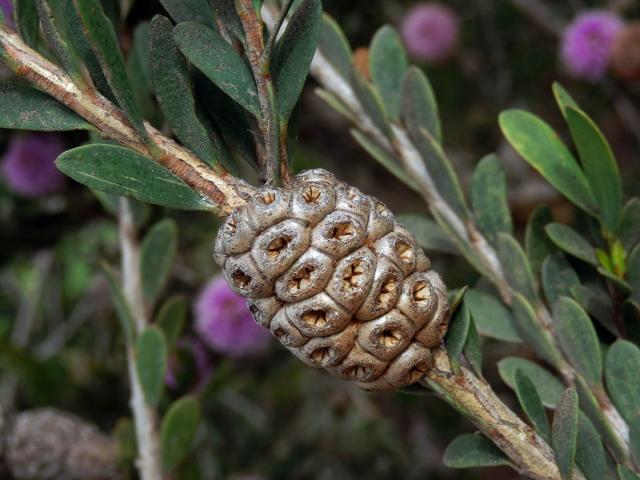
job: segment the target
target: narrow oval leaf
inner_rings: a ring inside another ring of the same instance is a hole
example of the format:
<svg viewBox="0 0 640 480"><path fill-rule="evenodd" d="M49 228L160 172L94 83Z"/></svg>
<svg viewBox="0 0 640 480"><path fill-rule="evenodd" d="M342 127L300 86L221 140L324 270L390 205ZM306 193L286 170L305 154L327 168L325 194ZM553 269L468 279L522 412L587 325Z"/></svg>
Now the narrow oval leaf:
<svg viewBox="0 0 640 480"><path fill-rule="evenodd" d="M606 357L605 374L607 389L614 403L624 418L630 422L634 419L640 418L640 349L631 342L624 340L617 340L609 349Z"/></svg>
<svg viewBox="0 0 640 480"><path fill-rule="evenodd" d="M159 222L153 226L144 238L141 244L140 256L141 270L141 278L144 297L149 304L153 303L168 281L170 274L177 252L178 236L177 227L174 220L166 219Z"/></svg>
<svg viewBox="0 0 640 480"><path fill-rule="evenodd" d="M640 460L640 417L636 417L633 421L629 423L629 429L630 449L633 459L637 465Z"/></svg>
<svg viewBox="0 0 640 480"><path fill-rule="evenodd" d="M531 348L542 358L546 360L553 365L557 365L561 357L560 353L554 345L549 333L545 329L541 327L534 310L532 306L522 294L516 292L513 297L512 302L512 306L514 314L516 330L527 345Z"/></svg>
<svg viewBox="0 0 640 480"><path fill-rule="evenodd" d="M554 96L563 116L564 116L566 120L566 108L570 106L570 107L579 108L578 104L563 86L558 82L554 82L552 85L552 89Z"/></svg>
<svg viewBox="0 0 640 480"><path fill-rule="evenodd" d="M537 305L539 301L531 268L525 255L520 245L512 235L503 233L497 234L497 243L498 255L503 265L507 266L504 273L509 283L513 289L519 292L533 305Z"/></svg>
<svg viewBox="0 0 640 480"><path fill-rule="evenodd" d="M480 161L473 174L471 182L471 200L475 219L479 228L492 245L496 244L498 233L511 234L513 230L510 212L507 201L506 176L497 156L492 154L485 157Z"/></svg>
<svg viewBox="0 0 640 480"><path fill-rule="evenodd" d="M142 118L134 97L113 25L105 13L99 0L72 0L86 36L93 51L100 64L104 75L119 105L125 112L134 126L143 137L148 136Z"/></svg>
<svg viewBox="0 0 640 480"><path fill-rule="evenodd" d="M464 347L467 340L471 318L469 310L465 302L464 301L460 307L454 315L451 321L445 340L446 348L450 358L453 360L457 360L462 353Z"/></svg>
<svg viewBox="0 0 640 480"><path fill-rule="evenodd" d="M442 143L442 134L438 108L436 99L430 83L427 77L422 70L412 65L406 72L402 84L402 88L401 92L402 96L401 108L402 118L408 130L415 136L422 129L426 130L438 143Z"/></svg>
<svg viewBox="0 0 640 480"><path fill-rule="evenodd" d="M555 408L562 395L564 388L560 380L551 373L542 367L526 359L517 357L508 357L498 362L498 370L501 377L505 383L515 390L515 373L517 369L521 369L531 381L534 385L544 405L549 408Z"/></svg>
<svg viewBox="0 0 640 480"><path fill-rule="evenodd" d="M121 329L125 338L127 345L132 345L135 334L134 319L130 307L114 274L110 267L105 264L101 264L101 269L107 280L112 298L120 324Z"/></svg>
<svg viewBox="0 0 640 480"><path fill-rule="evenodd" d="M509 310L493 295L474 289L469 289L466 294L465 298L478 330L481 335L509 342L522 342L521 338L515 329L514 324L515 320Z"/></svg>
<svg viewBox="0 0 640 480"><path fill-rule="evenodd" d="M444 453L443 460L444 464L450 468L462 468L487 467L505 465L510 465L509 461L501 451L485 437L479 434L466 434L458 437L450 443Z"/></svg>
<svg viewBox="0 0 640 480"><path fill-rule="evenodd" d="M579 373L583 375L590 384L597 385L601 384L602 368L602 360L599 341L593 324L584 310L572 298L562 297L553 305L554 331L562 349L571 363Z"/></svg>
<svg viewBox="0 0 640 480"><path fill-rule="evenodd" d="M91 188L115 195L131 196L141 201L173 208L189 210L214 210L214 206L203 198L180 179L168 170L146 157L126 148L107 144L96 144L79 147L65 152L56 160L56 164L61 171L75 180Z"/></svg>
<svg viewBox="0 0 640 480"><path fill-rule="evenodd" d="M617 472L620 480L640 480L640 475L639 475L635 473L625 466L623 465L618 465L617 468Z"/></svg>
<svg viewBox="0 0 640 480"><path fill-rule="evenodd" d="M547 257L542 266L542 285L547 302L551 305L555 303L561 296L565 296L569 297L573 296L573 289L580 286L580 279L563 254L559 252Z"/></svg>
<svg viewBox="0 0 640 480"><path fill-rule="evenodd" d="M606 478L607 465L606 454L599 434L587 416L580 412L578 424L578 431L576 457L576 462L587 479L588 480L601 480Z"/></svg>
<svg viewBox="0 0 640 480"><path fill-rule="evenodd" d="M552 444L556 460L563 480L571 480L574 466L577 444L578 422L578 399L577 394L574 388L568 388L563 394L559 402L554 415L552 425Z"/></svg>
<svg viewBox="0 0 640 480"><path fill-rule="evenodd" d="M157 406L162 395L164 384L167 365L167 346L162 332L157 326L149 326L140 335L136 343L135 353L136 369L146 402L148 406L153 407Z"/></svg>
<svg viewBox="0 0 640 480"><path fill-rule="evenodd" d="M401 106L402 83L408 66L407 56L400 37L396 30L386 24L376 32L372 40L369 50L369 68L373 82L382 98L385 109L390 118L395 119L399 117Z"/></svg>
<svg viewBox="0 0 640 480"><path fill-rule="evenodd" d="M167 122L179 140L205 162L211 165L216 163L218 155L210 136L212 128L206 128L197 112L193 89L189 70L173 39L172 31L174 27L168 19L159 15L152 20L150 31L149 45L150 67L151 77L158 101Z"/></svg>
<svg viewBox="0 0 640 480"><path fill-rule="evenodd" d="M291 16L287 28L277 44L271 60L271 69L277 100L280 124L285 125L291 115L301 93L309 72L309 68L317 46L322 22L322 5L320 0L303 0Z"/></svg>
<svg viewBox="0 0 640 480"><path fill-rule="evenodd" d="M622 191L620 175L615 157L603 134L594 122L582 111L573 106L567 106L565 110L568 124L582 164L583 169L600 212L602 222L607 228L609 232L616 232L619 224L622 205Z"/></svg>
<svg viewBox="0 0 640 480"><path fill-rule="evenodd" d="M586 285L576 285L572 287L570 296L576 300L585 310L615 336L621 336L614 320L615 316L615 310L610 295L602 285L590 283ZM566 292L561 294L566 296Z"/></svg>
<svg viewBox="0 0 640 480"><path fill-rule="evenodd" d="M248 66L230 44L216 31L199 24L191 22L178 24L174 29L174 38L181 51L189 60L194 65L225 93L257 118L260 118L260 110L256 88L253 76Z"/></svg>
<svg viewBox="0 0 640 480"><path fill-rule="evenodd" d="M533 272L537 275L540 273L543 263L547 256L556 250L555 246L548 237L544 229L547 224L553 222L551 211L547 206L541 206L536 208L529 218L527 224L525 234L525 251Z"/></svg>
<svg viewBox="0 0 640 480"><path fill-rule="evenodd" d="M36 3L34 0L13 0L13 13L16 25L21 38L30 46L35 49L38 43L39 29L39 21Z"/></svg>
<svg viewBox="0 0 640 480"><path fill-rule="evenodd" d="M159 0L164 8L169 14L175 23L192 22L198 23L206 26L210 28L215 28L216 22L213 10L207 0Z"/></svg>
<svg viewBox="0 0 640 480"><path fill-rule="evenodd" d="M199 403L193 396L185 396L173 403L163 419L161 429L161 439L162 461L165 471L169 471L176 467L187 455L193 444L197 430L201 415Z"/></svg>
<svg viewBox="0 0 640 480"><path fill-rule="evenodd" d="M480 339L472 313L470 315L470 322L466 341L463 350L464 357L474 372L479 378L483 378L482 367L482 355Z"/></svg>
<svg viewBox="0 0 640 480"><path fill-rule="evenodd" d="M576 205L589 213L595 215L597 210L591 189L584 174L569 151L551 127L536 116L522 110L509 110L502 113L499 118L500 126L504 135L518 153L552 185Z"/></svg>
<svg viewBox="0 0 640 480"><path fill-rule="evenodd" d="M353 89L364 111L368 115L375 127L388 137L392 135L386 116L381 98L378 92L373 89L370 84L357 70L353 70L351 77Z"/></svg>
<svg viewBox="0 0 640 480"><path fill-rule="evenodd" d="M42 131L89 130L93 128L90 124L59 102L45 93L30 87L12 83L0 83L0 128Z"/></svg>
<svg viewBox="0 0 640 480"><path fill-rule="evenodd" d="M619 237L625 249L629 251L634 247L640 243L640 198L634 197L626 204L622 214L622 218L619 230Z"/></svg>
<svg viewBox="0 0 640 480"><path fill-rule="evenodd" d="M545 440L549 441L551 437L551 432L547 416L543 405L539 395L533 383L522 369L516 368L514 380L515 380L515 391L521 407L534 428Z"/></svg>
<svg viewBox="0 0 640 480"><path fill-rule="evenodd" d="M321 53L344 79L348 80L351 78L352 66L352 52L348 40L340 27L333 18L324 13L321 27L318 46Z"/></svg>
<svg viewBox="0 0 640 480"><path fill-rule="evenodd" d="M175 345L183 329L186 322L187 306L186 300L183 296L177 295L170 298L163 303L156 317L156 322L158 326L163 332L167 343L168 349L172 349Z"/></svg>
<svg viewBox="0 0 640 480"><path fill-rule="evenodd" d="M546 232L554 243L562 250L571 255L581 260L596 266L598 265L594 249L586 239L570 227L557 223L551 223L544 228Z"/></svg>
<svg viewBox="0 0 640 480"><path fill-rule="evenodd" d="M405 227L415 236L419 246L428 252L433 251L455 254L459 253L455 246L437 223L424 215L416 213L409 213L407 214L401 214L396 216L396 220Z"/></svg>

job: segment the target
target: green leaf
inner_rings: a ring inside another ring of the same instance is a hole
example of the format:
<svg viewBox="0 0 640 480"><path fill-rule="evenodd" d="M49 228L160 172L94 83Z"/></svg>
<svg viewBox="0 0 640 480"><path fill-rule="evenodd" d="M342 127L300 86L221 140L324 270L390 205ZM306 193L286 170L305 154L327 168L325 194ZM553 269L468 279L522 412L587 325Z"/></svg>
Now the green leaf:
<svg viewBox="0 0 640 480"><path fill-rule="evenodd" d="M367 136L356 129L352 129L351 133L355 140L376 160L400 181L416 192L420 192L420 189L410 175L399 165L394 157Z"/></svg>
<svg viewBox="0 0 640 480"><path fill-rule="evenodd" d="M178 236L177 227L174 221L169 219L165 219L155 224L147 234L141 244L140 257L142 289L146 301L152 304L165 286L170 276L171 271L177 252Z"/></svg>
<svg viewBox="0 0 640 480"><path fill-rule="evenodd" d="M460 183L458 178L449 159L439 143L426 130L422 129L415 135L411 135L411 139L424 160L427 170L433 181L433 183L438 192L454 211L464 220L468 219L470 215Z"/></svg>
<svg viewBox="0 0 640 480"><path fill-rule="evenodd" d="M546 413L540 397L533 383L522 369L516 368L514 379L515 381L515 390L521 407L536 431L548 442L551 437L551 431Z"/></svg>
<svg viewBox="0 0 640 480"><path fill-rule="evenodd" d="M563 480L571 480L574 466L577 445L578 423L578 399L577 394L574 388L568 388L563 394L559 402L554 415L552 425L552 444L556 460Z"/></svg>
<svg viewBox="0 0 640 480"><path fill-rule="evenodd" d="M154 126L161 127L162 121L159 109L157 107L152 86L150 70L149 46L150 22L142 22L137 25L134 31L134 40L133 47L129 54L126 65L128 74L138 107L144 118L148 120Z"/></svg>
<svg viewBox="0 0 640 480"><path fill-rule="evenodd" d="M507 201L506 178L499 159L494 154L486 156L480 161L473 174L471 182L471 200L474 214L478 227L491 243L495 245L497 240L497 233L511 234L513 230L511 217Z"/></svg>
<svg viewBox="0 0 640 480"><path fill-rule="evenodd" d="M415 236L419 246L429 252L434 251L452 254L458 254L458 250L448 237L442 230L438 224L424 215L416 213L409 213L407 214L401 214L396 216L396 221L404 226Z"/></svg>
<svg viewBox="0 0 640 480"><path fill-rule="evenodd" d="M619 410L622 416L629 422L634 420L640 418L640 349L631 342L624 340L617 340L609 349L607 353L605 365L605 376L607 388L614 403Z"/></svg>
<svg viewBox="0 0 640 480"><path fill-rule="evenodd" d="M401 107L403 78L408 67L408 60L399 34L391 26L385 25L376 32L372 40L369 50L369 68L373 83L382 97L386 112L390 118L395 119L399 118Z"/></svg>
<svg viewBox="0 0 640 480"><path fill-rule="evenodd" d="M0 128L33 130L34 131L64 131L68 130L93 129L91 125L62 104L45 93L30 87L13 83L0 83Z"/></svg>
<svg viewBox="0 0 640 480"><path fill-rule="evenodd" d="M162 395L164 384L167 365L167 345L162 332L157 326L148 326L140 335L136 343L135 354L135 362L138 378L143 391L146 403L149 407L153 407L157 406Z"/></svg>
<svg viewBox="0 0 640 480"><path fill-rule="evenodd" d="M619 224L622 205L622 190L619 170L611 148L598 127L584 112L572 106L567 106L565 112L567 121L582 164L583 169L600 212L602 222L607 228L609 232L616 232Z"/></svg>
<svg viewBox="0 0 640 480"><path fill-rule="evenodd" d="M482 355L479 335L472 313L470 316L470 322L466 341L463 350L464 357L478 377L483 378L482 369Z"/></svg>
<svg viewBox="0 0 640 480"><path fill-rule="evenodd" d="M256 117L260 118L260 110L256 88L253 76L248 66L230 44L217 32L202 25L191 22L178 24L174 29L174 38L180 49L190 62L231 98Z"/></svg>
<svg viewBox="0 0 640 480"><path fill-rule="evenodd" d="M578 431L576 455L576 462L588 480L601 480L607 477L607 467L606 454L600 437L596 429L586 415L580 412L578 423Z"/></svg>
<svg viewBox="0 0 640 480"><path fill-rule="evenodd" d="M617 472L620 479L621 480L640 480L640 475L639 475L635 473L625 466L623 465L618 465L617 468Z"/></svg>
<svg viewBox="0 0 640 480"><path fill-rule="evenodd" d="M555 303L561 296L572 296L573 289L580 285L580 280L578 276L567 260L564 254L558 252L548 256L544 262L542 268L542 285L547 302L551 305Z"/></svg>
<svg viewBox="0 0 640 480"><path fill-rule="evenodd" d="M541 326L535 311L531 305L523 295L516 292L513 297L512 302L512 307L514 312L515 324L516 330L527 345L533 349L540 357L546 360L553 365L557 365L561 357L560 353L554 345L549 333Z"/></svg>
<svg viewBox="0 0 640 480"><path fill-rule="evenodd" d="M552 185L576 205L591 214L596 215L597 209L589 184L584 174L569 151L551 127L536 116L522 110L509 110L502 113L499 118L499 122L504 135L518 153Z"/></svg>
<svg viewBox="0 0 640 480"><path fill-rule="evenodd" d="M556 223L552 223L546 226L545 230L551 239L560 249L577 258L593 265L598 265L594 249L587 240L574 230L566 225Z"/></svg>
<svg viewBox="0 0 640 480"><path fill-rule="evenodd" d="M373 89L369 82L356 70L353 70L351 78L353 89L364 111L369 117L376 128L385 136L390 137L391 133L384 109L381 97L377 91Z"/></svg>
<svg viewBox="0 0 640 480"><path fill-rule="evenodd" d="M463 301L467 291L468 291L468 286L464 286L461 288L453 289L449 290L448 295L448 300L450 311L452 316L456 314Z"/></svg>
<svg viewBox="0 0 640 480"><path fill-rule="evenodd" d="M246 48L246 44L245 33L240 18L236 9L234 1L226 0L209 0L217 17L218 21L222 23L228 31L233 40L236 40Z"/></svg>
<svg viewBox="0 0 640 480"><path fill-rule="evenodd" d="M529 218L526 228L525 235L525 251L530 263L532 271L536 274L540 273L543 263L549 254L555 251L555 246L548 237L544 229L546 225L553 221L551 210L546 206L541 206L536 208Z"/></svg>
<svg viewBox="0 0 640 480"><path fill-rule="evenodd" d="M110 267L105 264L101 264L101 269L107 280L112 298L123 334L128 345L132 345L135 334L135 324L131 310L118 281Z"/></svg>
<svg viewBox="0 0 640 480"><path fill-rule="evenodd" d="M195 397L189 396L185 396L173 403L169 409L162 422L161 431L161 439L162 461L165 471L169 471L176 467L185 457L192 446L194 441L201 415L199 404Z"/></svg>
<svg viewBox="0 0 640 480"><path fill-rule="evenodd" d="M620 333L613 319L615 314L614 308L608 292L603 288L594 284L586 285L574 285L571 289L571 296L592 316L597 320L608 330L614 335L619 337ZM566 292L561 294L566 296Z"/></svg>
<svg viewBox="0 0 640 480"><path fill-rule="evenodd" d="M214 165L218 159L219 155L214 146L211 136L212 128L208 128L197 110L189 70L173 39L172 32L173 26L168 18L157 15L152 21L150 30L149 49L151 72L151 77L158 101L167 122L179 140L190 149L202 160L210 165Z"/></svg>
<svg viewBox="0 0 640 480"><path fill-rule="evenodd" d="M513 316L495 296L475 289L469 289L465 298L478 330L481 335L509 342L523 342L514 327L514 320Z"/></svg>
<svg viewBox="0 0 640 480"><path fill-rule="evenodd" d="M334 19L325 13L323 17L318 46L321 53L343 78L348 81L351 77L352 67L352 52L348 40L340 27Z"/></svg>
<svg viewBox="0 0 640 480"><path fill-rule="evenodd" d="M190 210L211 210L215 207L208 202L175 175L150 159L124 147L102 144L95 144L76 148L63 153L55 162L61 171L75 180L89 187L116 195L131 196L144 202L175 208Z"/></svg>
<svg viewBox="0 0 640 480"><path fill-rule="evenodd" d="M564 389L563 384L554 375L544 368L526 359L517 357L508 357L498 362L498 370L501 377L505 383L515 390L515 371L520 368L533 383L544 405L549 408L555 408L561 397Z"/></svg>
<svg viewBox="0 0 640 480"><path fill-rule="evenodd" d="M469 309L464 301L461 306L452 318L445 340L446 348L450 358L453 360L457 360L462 353L464 347L467 340L471 319Z"/></svg>
<svg viewBox="0 0 640 480"><path fill-rule="evenodd" d="M594 327L586 312L572 298L562 297L553 305L554 331L562 349L573 366L592 385L600 385L602 376L602 359L599 341Z"/></svg>
<svg viewBox="0 0 640 480"><path fill-rule="evenodd" d="M309 72L309 68L317 46L322 22L322 5L320 0L303 0L291 16L285 32L277 44L271 60L271 70L276 94L280 125L286 125L299 98Z"/></svg>
<svg viewBox="0 0 640 480"><path fill-rule="evenodd" d="M498 255L501 262L506 267L504 272L508 282L516 292L520 292L532 305L537 305L539 301L533 276L529 263L521 247L512 235L502 233L497 234L497 243Z"/></svg>
<svg viewBox="0 0 640 480"><path fill-rule="evenodd" d="M629 424L629 428L630 448L633 460L638 464L638 461L640 461L640 418L636 417Z"/></svg>
<svg viewBox="0 0 640 480"><path fill-rule="evenodd" d="M505 465L510 465L509 461L499 449L485 437L479 434L465 434L456 438L449 444L444 453L443 460L444 464L450 468L462 468L487 467Z"/></svg>
<svg viewBox="0 0 640 480"><path fill-rule="evenodd" d="M16 25L21 38L30 46L35 49L38 43L39 29L39 21L37 8L35 0L13 0L13 13Z"/></svg>
<svg viewBox="0 0 640 480"><path fill-rule="evenodd" d="M578 104L562 85L556 81L552 85L552 89L554 96L563 116L564 116L566 120L566 111L567 107L579 108Z"/></svg>
<svg viewBox="0 0 640 480"><path fill-rule="evenodd" d="M93 51L100 64L105 77L113 94L133 125L143 137L148 136L145 127L131 88L124 62L113 25L107 16L106 16L99 0L72 0L86 36Z"/></svg>
<svg viewBox="0 0 640 480"><path fill-rule="evenodd" d="M213 11L207 0L159 0L163 7L169 14L175 23L192 22L198 23L210 28L215 28L216 22Z"/></svg>
<svg viewBox="0 0 640 480"><path fill-rule="evenodd" d="M619 233L619 237L626 251L630 251L634 247L640 243L640 198L634 197L625 206L622 213L622 218Z"/></svg>
<svg viewBox="0 0 640 480"><path fill-rule="evenodd" d="M163 332L167 343L168 349L172 349L175 345L183 329L186 322L187 310L187 305L186 300L183 296L177 295L171 297L163 303L156 317L156 322L158 326Z"/></svg>
<svg viewBox="0 0 640 480"><path fill-rule="evenodd" d="M407 128L414 136L422 129L426 130L438 143L442 143L442 134L437 102L430 83L427 77L422 70L414 66L410 66L407 70L403 80L401 92L402 96L401 109L402 107L402 118Z"/></svg>
<svg viewBox="0 0 640 480"><path fill-rule="evenodd" d="M633 290L633 295L640 303L640 245L637 245L630 253L627 260L627 278L628 282Z"/></svg>

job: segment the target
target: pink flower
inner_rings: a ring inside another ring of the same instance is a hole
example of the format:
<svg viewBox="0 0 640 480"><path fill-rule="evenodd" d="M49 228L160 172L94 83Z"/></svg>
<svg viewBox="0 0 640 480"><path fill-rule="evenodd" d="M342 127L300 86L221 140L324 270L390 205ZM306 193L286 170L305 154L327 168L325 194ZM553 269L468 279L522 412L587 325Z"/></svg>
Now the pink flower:
<svg viewBox="0 0 640 480"><path fill-rule="evenodd" d="M44 196L59 190L63 187L66 178L56 167L54 161L65 149L61 138L57 135L44 133L24 135L17 135L11 140L2 162L1 168L7 184L12 191L28 197L37 197Z"/></svg>
<svg viewBox="0 0 640 480"><path fill-rule="evenodd" d="M603 78L607 69L616 35L623 27L623 21L614 14L606 11L598 10L579 14L567 27L563 35L561 47L561 59L567 70L572 76L594 82Z"/></svg>
<svg viewBox="0 0 640 480"><path fill-rule="evenodd" d="M269 332L255 323L244 299L231 290L222 277L217 277L208 283L200 294L195 304L196 330L205 344L214 351L234 358L238 358L263 352L270 342L271 336Z"/></svg>
<svg viewBox="0 0 640 480"><path fill-rule="evenodd" d="M12 28L15 28L13 17L13 0L0 0L0 10L2 10L6 24Z"/></svg>
<svg viewBox="0 0 640 480"><path fill-rule="evenodd" d="M452 9L439 3L422 3L410 10L402 21L401 32L409 54L418 59L429 62L440 62L450 57L456 50L458 43L458 17Z"/></svg>

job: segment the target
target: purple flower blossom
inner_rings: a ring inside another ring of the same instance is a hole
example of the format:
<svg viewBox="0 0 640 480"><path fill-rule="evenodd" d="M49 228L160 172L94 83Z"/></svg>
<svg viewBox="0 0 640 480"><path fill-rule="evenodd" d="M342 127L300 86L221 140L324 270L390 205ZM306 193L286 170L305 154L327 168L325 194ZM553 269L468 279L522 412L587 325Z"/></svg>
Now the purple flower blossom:
<svg viewBox="0 0 640 480"><path fill-rule="evenodd" d="M15 26L13 18L13 0L0 0L0 8L4 17L6 24L12 28L16 27Z"/></svg>
<svg viewBox="0 0 640 480"><path fill-rule="evenodd" d="M568 71L572 76L592 82L598 81L605 75L609 62L614 41L617 34L623 27L623 21L614 14L606 11L596 10L578 15L568 26L563 35L561 47L561 59Z"/></svg>
<svg viewBox="0 0 640 480"><path fill-rule="evenodd" d="M18 135L12 138L3 160L1 168L7 184L12 191L28 197L40 197L60 190L64 185L65 177L55 166L54 161L65 149L61 138L53 134L41 134Z"/></svg>
<svg viewBox="0 0 640 480"><path fill-rule="evenodd" d="M204 345L196 338L189 337L180 339L177 343L176 347L176 352L169 358L167 371L165 377L165 382L172 390L178 390L184 383L184 377L187 377L187 388L192 387L197 391L204 386L210 377L213 370L209 355ZM190 372L186 371L188 367L192 367Z"/></svg>
<svg viewBox="0 0 640 480"><path fill-rule="evenodd" d="M451 56L456 50L458 43L458 17L452 9L442 4L429 2L420 4L409 11L402 22L401 32L409 54L418 59L429 62L440 62Z"/></svg>
<svg viewBox="0 0 640 480"><path fill-rule="evenodd" d="M251 355L264 351L268 345L271 337L269 332L255 323L244 299L231 290L222 277L217 277L208 283L200 294L195 304L196 330L205 344L214 351L235 358Z"/></svg>

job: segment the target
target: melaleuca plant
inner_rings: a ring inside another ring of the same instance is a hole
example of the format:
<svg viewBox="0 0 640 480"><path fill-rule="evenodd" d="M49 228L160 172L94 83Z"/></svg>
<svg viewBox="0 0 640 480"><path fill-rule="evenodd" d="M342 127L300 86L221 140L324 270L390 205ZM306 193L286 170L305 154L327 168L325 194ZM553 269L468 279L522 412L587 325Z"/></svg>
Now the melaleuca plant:
<svg viewBox="0 0 640 480"><path fill-rule="evenodd" d="M250 0L162 0L171 18L158 16L138 28L127 56L120 51L113 19L98 0L16 0L16 32L4 24L0 29L0 55L20 80L1 85L0 127L36 130L89 130L93 142L60 155L57 168L94 191L120 220L121 281L106 267L127 348L140 477L149 480L170 476L188 455L201 417L196 397L182 397L162 413L158 408L167 358L181 324L180 300L175 299L154 312L158 292L168 274L178 233L170 221L155 225L140 244L136 236L141 202L173 208L207 210L224 217L213 252L231 287L248 299L254 316L302 360L372 389L429 388L471 421L480 433L455 438L445 453L444 463L452 467L507 465L530 479L640 479L640 274L640 199L624 202L617 163L599 128L560 85L553 86L556 100L569 128L578 159L543 120L519 109L502 113L499 122L506 139L541 175L585 215L581 231L553 221L549 208L538 208L529 220L523 245L514 237L501 161L492 153L480 161L473 175L468 199L446 154L435 96L423 71L409 65L397 32L387 26L377 31L368 50L368 68L354 68L352 51L337 23L324 14L319 0L285 1L280 5ZM353 138L395 176L424 198L434 219L415 214L394 217L382 203L320 169L292 175L289 151L295 143L296 104L310 70L319 84L318 95L353 123ZM540 361L510 356L497 364L503 380L514 390L519 404L517 413L500 400L481 372L483 339L524 344ZM449 294L419 246L461 255L476 269L483 281Z"/></svg>

